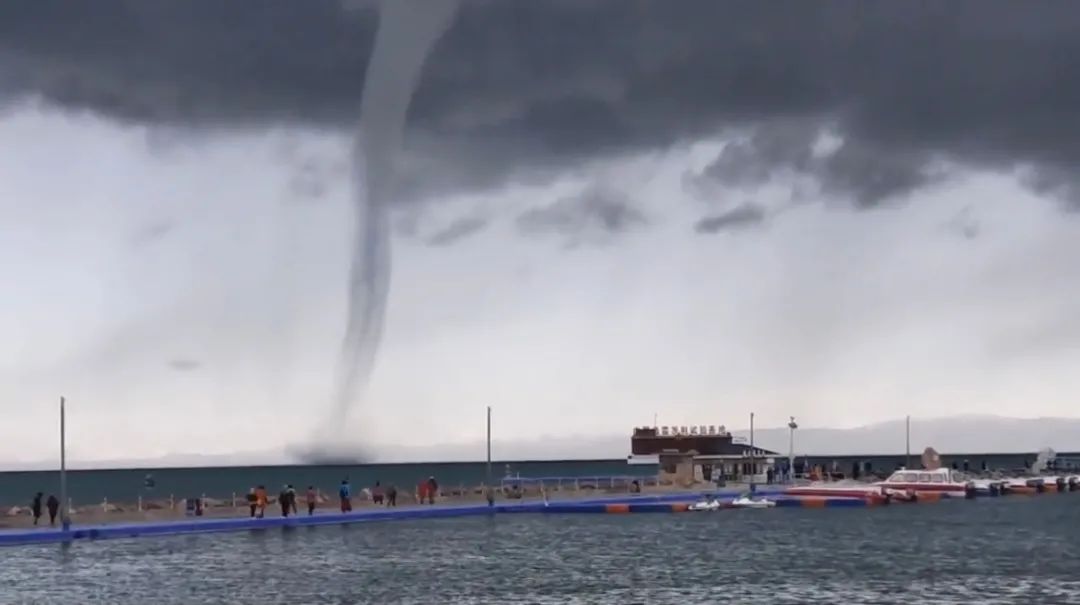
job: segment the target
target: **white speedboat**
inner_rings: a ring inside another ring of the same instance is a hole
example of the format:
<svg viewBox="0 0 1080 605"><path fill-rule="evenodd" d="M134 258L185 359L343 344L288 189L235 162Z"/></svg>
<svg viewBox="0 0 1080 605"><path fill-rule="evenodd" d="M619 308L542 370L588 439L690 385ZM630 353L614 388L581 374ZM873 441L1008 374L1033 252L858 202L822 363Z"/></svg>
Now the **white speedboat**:
<svg viewBox="0 0 1080 605"><path fill-rule="evenodd" d="M975 493L973 485L956 472L940 466L940 456L931 448L927 448L922 457L923 469L917 470L899 469L886 480L868 484L849 481L843 482L818 482L805 486L789 488L784 494L796 496L835 497L852 497L874 499L889 498L902 501L911 500L926 496L930 498L941 497L967 497Z"/></svg>
<svg viewBox="0 0 1080 605"><path fill-rule="evenodd" d="M754 497L744 495L732 501L731 506L735 508L771 508L776 506L776 502L763 498L752 498Z"/></svg>
<svg viewBox="0 0 1080 605"><path fill-rule="evenodd" d="M977 496L997 496L1002 495L1005 491L1006 482L1002 480L984 479L974 479L971 483Z"/></svg>
<svg viewBox="0 0 1080 605"><path fill-rule="evenodd" d="M698 512L707 511L713 511L720 510L722 506L718 500L709 498L692 504L688 507L688 511L694 511Z"/></svg>

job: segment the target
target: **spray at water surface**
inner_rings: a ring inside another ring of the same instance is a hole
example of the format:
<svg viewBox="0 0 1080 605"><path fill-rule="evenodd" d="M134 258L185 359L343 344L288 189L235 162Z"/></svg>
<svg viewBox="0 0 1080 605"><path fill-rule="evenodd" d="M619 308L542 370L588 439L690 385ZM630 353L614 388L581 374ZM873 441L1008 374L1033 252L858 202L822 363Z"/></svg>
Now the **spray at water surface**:
<svg viewBox="0 0 1080 605"><path fill-rule="evenodd" d="M346 329L339 362L335 399L322 440L343 441L349 436L342 433L371 376L382 337L391 268L389 205L409 102L417 85L428 53L449 26L458 6L458 0L384 0L379 6L379 24L362 94L360 123L353 149L353 178L356 226L349 284ZM350 456L344 452L324 452L321 457L341 458ZM363 432L370 434L370 427L363 427ZM347 440L355 442L356 434Z"/></svg>

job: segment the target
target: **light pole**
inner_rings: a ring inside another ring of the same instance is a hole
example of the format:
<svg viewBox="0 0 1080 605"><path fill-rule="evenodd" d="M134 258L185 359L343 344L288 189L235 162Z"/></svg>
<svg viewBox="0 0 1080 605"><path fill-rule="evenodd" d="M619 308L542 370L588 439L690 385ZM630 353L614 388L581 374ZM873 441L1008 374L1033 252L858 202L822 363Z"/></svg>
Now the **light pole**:
<svg viewBox="0 0 1080 605"><path fill-rule="evenodd" d="M789 462L788 473L790 480L794 481L794 432L798 427L794 417L792 415L788 424L789 432Z"/></svg>
<svg viewBox="0 0 1080 605"><path fill-rule="evenodd" d="M60 401L60 492L61 522L63 531L69 531L70 525L67 489L66 464L66 437L65 414L65 398L61 396Z"/></svg>
<svg viewBox="0 0 1080 605"><path fill-rule="evenodd" d="M905 465L906 470L911 468L910 463L910 414L906 418L906 442Z"/></svg>
<svg viewBox="0 0 1080 605"><path fill-rule="evenodd" d="M487 408L487 460L486 458L487 499L489 507L494 506L494 492L492 482L493 481L492 474L491 443L491 408L489 405Z"/></svg>
<svg viewBox="0 0 1080 605"><path fill-rule="evenodd" d="M754 492L756 472L756 463L754 445L754 418L755 414L751 411L750 418L750 493Z"/></svg>

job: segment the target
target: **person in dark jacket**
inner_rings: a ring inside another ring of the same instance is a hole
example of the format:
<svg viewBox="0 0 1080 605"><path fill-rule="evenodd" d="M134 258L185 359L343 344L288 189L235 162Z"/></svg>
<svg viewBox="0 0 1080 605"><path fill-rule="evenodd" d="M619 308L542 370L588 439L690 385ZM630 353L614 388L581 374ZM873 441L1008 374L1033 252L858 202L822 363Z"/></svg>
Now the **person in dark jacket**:
<svg viewBox="0 0 1080 605"><path fill-rule="evenodd" d="M37 492L31 504L31 510L33 518L33 524L37 526L42 515L42 501L43 495L41 492Z"/></svg>
<svg viewBox="0 0 1080 605"><path fill-rule="evenodd" d="M284 486L278 497L278 500L283 518L288 516L292 509L290 502L290 498L288 486Z"/></svg>
<svg viewBox="0 0 1080 605"><path fill-rule="evenodd" d="M50 526L54 526L58 512L60 504L59 500L54 495L50 495L46 502L46 507L48 511L50 519Z"/></svg>
<svg viewBox="0 0 1080 605"><path fill-rule="evenodd" d="M296 489L290 484L287 484L286 489L288 496L288 501L291 512L294 516L298 515Z"/></svg>

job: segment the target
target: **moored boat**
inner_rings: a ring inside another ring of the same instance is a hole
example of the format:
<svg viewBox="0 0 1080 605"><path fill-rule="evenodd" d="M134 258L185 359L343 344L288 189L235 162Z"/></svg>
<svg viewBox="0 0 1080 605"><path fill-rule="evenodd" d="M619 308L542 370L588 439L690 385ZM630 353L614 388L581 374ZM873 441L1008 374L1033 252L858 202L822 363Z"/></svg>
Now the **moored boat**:
<svg viewBox="0 0 1080 605"><path fill-rule="evenodd" d="M1042 483L1041 479L1027 478L1012 478L1005 480L1004 487L1004 494L1011 495L1022 494L1026 495L1038 493L1041 489Z"/></svg>
<svg viewBox="0 0 1080 605"><path fill-rule="evenodd" d="M977 496L999 496L1003 494L1005 490L1005 481L1001 480L987 479L976 479L971 482Z"/></svg>
<svg viewBox="0 0 1080 605"><path fill-rule="evenodd" d="M900 501L929 500L944 497L973 497L976 493L976 486L970 481L963 479L958 472L940 466L940 457L933 448L926 448L922 456L923 469L918 470L900 469L896 471L884 481L873 483L818 483L806 486L800 486L786 490L785 494L797 496L835 496L869 498L882 498Z"/></svg>
<svg viewBox="0 0 1080 605"><path fill-rule="evenodd" d="M885 492L879 484L873 484L854 482L835 482L825 483L819 482L814 484L792 487L783 491L784 495L799 496L828 497L885 498Z"/></svg>
<svg viewBox="0 0 1080 605"><path fill-rule="evenodd" d="M1060 476L1043 476L1038 478L1041 479L1043 487L1043 491L1052 492L1063 492L1068 490L1067 478Z"/></svg>
<svg viewBox="0 0 1080 605"><path fill-rule="evenodd" d="M943 497L973 497L977 492L977 487L973 482L962 478L958 473L947 468L928 468L917 470L901 469L895 472L887 479L879 484L886 492L895 491L914 493L916 497L925 494L931 494Z"/></svg>
<svg viewBox="0 0 1080 605"><path fill-rule="evenodd" d="M706 499L690 505L687 510L689 511L700 512L713 511L720 510L722 507L721 503L715 498L706 498Z"/></svg>
<svg viewBox="0 0 1080 605"><path fill-rule="evenodd" d="M766 508L771 508L776 506L776 502L763 498L754 498L750 496L743 495L731 502L730 506L734 508L749 508L753 509Z"/></svg>

